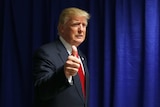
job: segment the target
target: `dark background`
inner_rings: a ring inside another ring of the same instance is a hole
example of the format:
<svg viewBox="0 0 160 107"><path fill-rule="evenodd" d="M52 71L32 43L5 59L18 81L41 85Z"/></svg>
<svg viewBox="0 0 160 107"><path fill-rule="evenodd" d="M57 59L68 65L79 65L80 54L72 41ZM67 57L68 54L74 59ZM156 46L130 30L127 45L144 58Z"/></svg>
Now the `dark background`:
<svg viewBox="0 0 160 107"><path fill-rule="evenodd" d="M86 41L80 47L87 57L90 74L91 85L90 86L90 107L160 107L160 32L160 0L0 0L0 47L1 51L0 56L1 56L0 65L0 107L31 107L33 99L32 65L32 56L35 50L44 43L50 42L57 38L57 24L59 15L62 9L72 6L81 8L87 11L91 14L91 18L89 22Z"/></svg>

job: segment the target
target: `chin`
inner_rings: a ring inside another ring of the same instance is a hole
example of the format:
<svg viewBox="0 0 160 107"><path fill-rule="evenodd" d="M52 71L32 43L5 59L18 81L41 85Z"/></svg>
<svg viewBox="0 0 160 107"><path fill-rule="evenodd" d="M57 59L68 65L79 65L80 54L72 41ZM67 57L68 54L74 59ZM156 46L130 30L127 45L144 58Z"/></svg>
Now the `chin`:
<svg viewBox="0 0 160 107"><path fill-rule="evenodd" d="M77 42L73 44L76 46L77 47L83 42Z"/></svg>

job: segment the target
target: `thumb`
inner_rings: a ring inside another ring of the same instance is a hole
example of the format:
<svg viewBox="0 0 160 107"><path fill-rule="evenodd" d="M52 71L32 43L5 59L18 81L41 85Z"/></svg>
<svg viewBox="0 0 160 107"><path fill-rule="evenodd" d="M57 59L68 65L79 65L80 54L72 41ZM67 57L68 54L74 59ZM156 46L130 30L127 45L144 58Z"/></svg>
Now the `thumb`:
<svg viewBox="0 0 160 107"><path fill-rule="evenodd" d="M78 54L77 47L73 45L72 48L72 54L73 56L77 56Z"/></svg>

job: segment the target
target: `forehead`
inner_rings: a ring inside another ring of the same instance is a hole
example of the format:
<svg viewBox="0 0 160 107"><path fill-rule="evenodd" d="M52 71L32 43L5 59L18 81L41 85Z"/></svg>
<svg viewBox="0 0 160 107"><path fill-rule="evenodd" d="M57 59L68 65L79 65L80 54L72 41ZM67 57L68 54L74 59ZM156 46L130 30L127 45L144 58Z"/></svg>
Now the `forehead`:
<svg viewBox="0 0 160 107"><path fill-rule="evenodd" d="M78 21L82 22L87 23L87 20L85 16L70 16L68 21L69 21L73 22Z"/></svg>

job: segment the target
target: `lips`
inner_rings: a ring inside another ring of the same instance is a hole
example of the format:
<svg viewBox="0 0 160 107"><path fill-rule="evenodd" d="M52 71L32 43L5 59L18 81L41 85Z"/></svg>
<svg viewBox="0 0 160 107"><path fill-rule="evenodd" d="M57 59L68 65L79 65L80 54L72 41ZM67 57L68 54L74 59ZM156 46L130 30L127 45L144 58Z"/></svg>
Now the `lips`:
<svg viewBox="0 0 160 107"><path fill-rule="evenodd" d="M76 35L77 38L83 38L83 35Z"/></svg>

